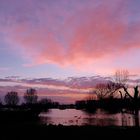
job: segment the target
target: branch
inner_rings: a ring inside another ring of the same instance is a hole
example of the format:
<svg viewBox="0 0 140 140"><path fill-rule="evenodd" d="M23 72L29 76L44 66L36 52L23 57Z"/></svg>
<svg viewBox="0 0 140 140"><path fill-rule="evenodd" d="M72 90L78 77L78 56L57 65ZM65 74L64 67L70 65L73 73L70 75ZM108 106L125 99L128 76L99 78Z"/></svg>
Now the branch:
<svg viewBox="0 0 140 140"><path fill-rule="evenodd" d="M134 99L128 92L126 87L123 86L123 88L127 95L132 99Z"/></svg>
<svg viewBox="0 0 140 140"><path fill-rule="evenodd" d="M121 99L123 99L123 96L121 91L119 91L121 96Z"/></svg>

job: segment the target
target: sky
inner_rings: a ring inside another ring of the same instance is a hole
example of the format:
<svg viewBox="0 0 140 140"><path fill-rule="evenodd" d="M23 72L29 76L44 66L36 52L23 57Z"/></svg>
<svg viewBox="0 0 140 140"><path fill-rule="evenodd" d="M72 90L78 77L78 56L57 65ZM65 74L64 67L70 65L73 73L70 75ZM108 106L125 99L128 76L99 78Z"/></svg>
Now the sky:
<svg viewBox="0 0 140 140"><path fill-rule="evenodd" d="M1 80L0 84L2 92L5 92L13 88L13 86L19 86L19 80L20 82L20 86L28 87L22 83L23 79L38 79L49 78L55 81L67 81L71 77L90 77L99 75L102 76L110 76L118 69L127 69L132 74L139 75L140 71L140 15L140 0L23 0L0 0L0 76ZM62 88L57 85L57 90L61 88L61 92L63 93L63 97L66 96L68 101L73 100L73 93L76 98L81 99L82 95L78 96L79 91L75 90L68 93L68 86L64 84ZM51 97L54 92L50 91L49 82L48 81L45 88L49 89L41 94L45 93ZM79 93L84 93L87 89L82 83L83 86ZM85 79L80 78L81 82L85 83ZM41 88L41 84L34 87ZM13 82L13 78L17 80L16 82ZM61 95L59 93L56 98ZM92 77L90 81L93 81ZM32 83L30 86L34 86Z"/></svg>

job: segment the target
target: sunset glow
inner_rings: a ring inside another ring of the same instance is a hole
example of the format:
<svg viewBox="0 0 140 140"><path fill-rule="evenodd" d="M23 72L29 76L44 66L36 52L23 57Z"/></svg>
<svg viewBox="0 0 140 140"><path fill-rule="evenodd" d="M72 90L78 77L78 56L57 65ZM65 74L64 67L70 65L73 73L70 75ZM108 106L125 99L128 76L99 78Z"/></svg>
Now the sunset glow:
<svg viewBox="0 0 140 140"><path fill-rule="evenodd" d="M72 102L79 99L84 99L92 88L98 83L107 79L107 77L111 77L117 69L126 69L133 75L139 76L140 70L140 7L140 0L21 0L0 0L0 88L0 95L2 96L7 92L16 87L17 91L23 94L28 87L34 87L38 89L38 94L41 96L47 96L57 101L63 102L67 96L66 102Z"/></svg>

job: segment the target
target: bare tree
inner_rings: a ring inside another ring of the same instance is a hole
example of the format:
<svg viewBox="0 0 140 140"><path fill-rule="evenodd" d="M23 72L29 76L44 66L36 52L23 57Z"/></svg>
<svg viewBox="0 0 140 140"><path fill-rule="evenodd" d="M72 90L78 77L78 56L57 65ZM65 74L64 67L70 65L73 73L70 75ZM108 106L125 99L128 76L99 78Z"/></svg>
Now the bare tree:
<svg viewBox="0 0 140 140"><path fill-rule="evenodd" d="M33 104L37 103L38 96L37 95L37 91L35 89L31 88L29 89L27 89L26 93L24 95L24 99L27 104Z"/></svg>
<svg viewBox="0 0 140 140"><path fill-rule="evenodd" d="M106 96L108 92L106 84L102 83L98 84L97 84L95 88L95 92L98 100L100 100L106 97Z"/></svg>
<svg viewBox="0 0 140 140"><path fill-rule="evenodd" d="M7 105L13 105L11 106L16 105L19 103L19 99L18 94L17 92L11 91L12 92L8 92L5 96L4 100Z"/></svg>
<svg viewBox="0 0 140 140"><path fill-rule="evenodd" d="M120 85L125 86L129 78L129 74L128 70L117 70L115 73L115 83L119 84Z"/></svg>
<svg viewBox="0 0 140 140"><path fill-rule="evenodd" d="M110 81L107 83L101 83L96 85L95 90L96 91L94 91L97 97L97 99L101 99L108 98L114 98L114 97L119 95L115 93L120 93L121 99L129 98L133 100L133 101L137 101L137 100L139 96L139 86L137 85L133 87L134 91L134 95L130 94L128 88L129 90L129 85L128 87L127 83L129 79L129 72L126 70L117 70L115 74L115 78Z"/></svg>
<svg viewBox="0 0 140 140"><path fill-rule="evenodd" d="M95 92L97 96L97 100L98 98L99 100L105 98L114 98L114 94L119 88L120 90L120 84L118 84L110 81L107 83L97 84L95 88Z"/></svg>
<svg viewBox="0 0 140 140"><path fill-rule="evenodd" d="M128 80L129 76L129 72L126 70L118 70L117 72L116 70L115 77L116 83L120 85L120 89L123 89L125 94L123 97L123 94L121 90L119 91L122 99L128 97L134 101L136 102L139 96L139 88L138 90L139 86L137 85L133 87L134 91L133 95L129 93L128 88L129 88L127 84L126 84Z"/></svg>
<svg viewBox="0 0 140 140"><path fill-rule="evenodd" d="M128 80L129 74L130 73L126 70L117 70L115 73L114 83L118 85L118 88L121 98L122 99L127 97L127 94L124 95L122 92L122 89L126 89L127 85L126 84Z"/></svg>

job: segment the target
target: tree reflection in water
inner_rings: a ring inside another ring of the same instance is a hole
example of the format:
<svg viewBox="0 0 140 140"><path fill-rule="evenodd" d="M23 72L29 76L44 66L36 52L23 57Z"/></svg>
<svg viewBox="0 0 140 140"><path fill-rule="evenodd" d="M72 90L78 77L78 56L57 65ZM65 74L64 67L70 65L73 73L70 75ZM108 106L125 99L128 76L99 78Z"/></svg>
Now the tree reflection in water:
<svg viewBox="0 0 140 140"><path fill-rule="evenodd" d="M62 125L80 125L78 126L85 125L103 126L133 126L138 127L139 125L139 110L130 111L124 110L122 112L114 113L110 113L107 111L100 109L98 109L93 112L85 110L67 109L63 110L55 109L51 109L51 111L47 113L44 112L39 115L40 117L40 123L46 124L46 125L50 124L57 125L61 124Z"/></svg>

